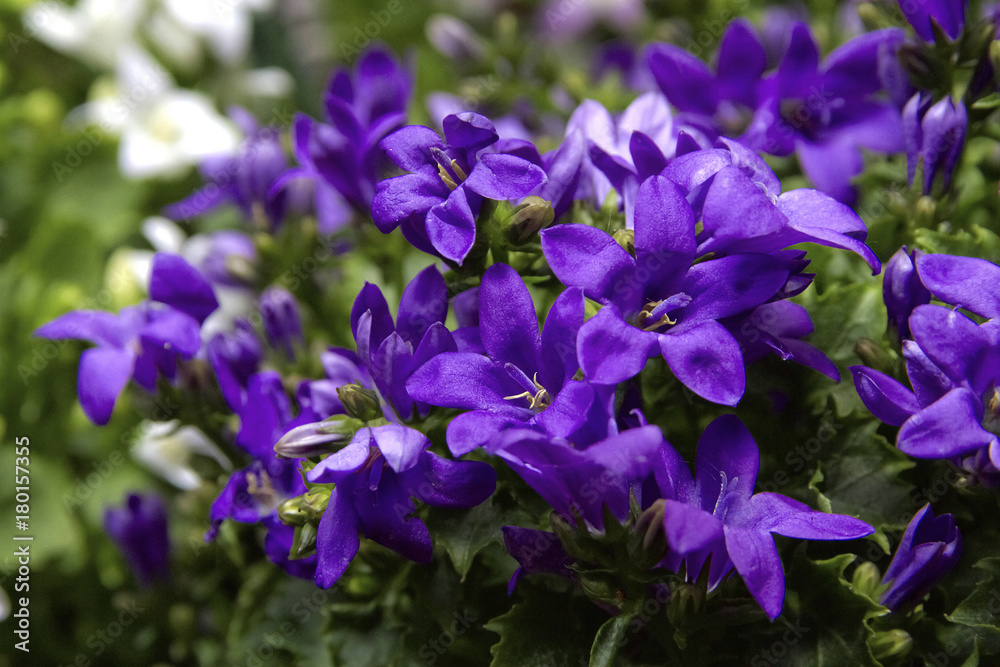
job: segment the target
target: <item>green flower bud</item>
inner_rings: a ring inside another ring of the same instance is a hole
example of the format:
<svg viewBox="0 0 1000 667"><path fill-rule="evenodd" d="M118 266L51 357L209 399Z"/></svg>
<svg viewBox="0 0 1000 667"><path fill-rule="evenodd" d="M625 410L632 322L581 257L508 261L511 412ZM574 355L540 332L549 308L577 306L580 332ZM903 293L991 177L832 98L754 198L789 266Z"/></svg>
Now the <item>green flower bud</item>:
<svg viewBox="0 0 1000 667"><path fill-rule="evenodd" d="M337 388L337 393L348 414L363 421L367 421L382 417L382 412L378 395L375 391L364 388L358 383L342 385Z"/></svg>
<svg viewBox="0 0 1000 667"><path fill-rule="evenodd" d="M302 505L305 496L298 496L284 501L277 509L279 518L285 525L294 526L300 526L306 523L309 519L308 514Z"/></svg>
<svg viewBox="0 0 1000 667"><path fill-rule="evenodd" d="M281 458L305 458L330 453L351 441L357 431L364 427L364 423L358 419L343 415L337 415L324 421L301 425L293 429L281 437L274 447L275 455Z"/></svg>
<svg viewBox="0 0 1000 667"><path fill-rule="evenodd" d="M885 660L889 658L905 656L913 648L913 640L909 633L901 629L893 629L885 631L876 632L869 641L869 647L874 657L878 660Z"/></svg>
<svg viewBox="0 0 1000 667"><path fill-rule="evenodd" d="M521 245L525 243L536 233L552 224L555 216L553 207L549 201L537 196L529 196L519 205L513 209L513 213L501 223L501 229L505 238L513 245Z"/></svg>
<svg viewBox="0 0 1000 667"><path fill-rule="evenodd" d="M306 514L309 521L318 523L328 505L331 492L328 488L319 487L308 492L302 496L301 508Z"/></svg>
<svg viewBox="0 0 1000 667"><path fill-rule="evenodd" d="M625 229L617 230L613 235L613 239L625 250L635 258L636 253L635 244L635 235L633 230Z"/></svg>
<svg viewBox="0 0 1000 667"><path fill-rule="evenodd" d="M869 338L863 337L858 340L855 345L854 352L863 362L867 366L887 374L891 375L893 366L892 360L879 344Z"/></svg>

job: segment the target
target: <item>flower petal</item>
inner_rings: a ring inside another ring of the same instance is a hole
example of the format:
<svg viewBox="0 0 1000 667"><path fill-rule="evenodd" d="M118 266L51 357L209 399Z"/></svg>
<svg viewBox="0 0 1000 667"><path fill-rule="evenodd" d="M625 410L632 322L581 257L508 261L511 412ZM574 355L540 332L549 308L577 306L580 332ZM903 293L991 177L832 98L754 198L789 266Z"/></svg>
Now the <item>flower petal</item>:
<svg viewBox="0 0 1000 667"><path fill-rule="evenodd" d="M108 424L116 400L132 375L136 356L132 350L98 347L85 350L81 354L78 373L78 396L84 412L91 421L98 425Z"/></svg>
<svg viewBox="0 0 1000 667"><path fill-rule="evenodd" d="M785 589L784 575L780 558L773 539L769 533L727 525L724 527L726 546L729 555L752 595L756 599L770 619L774 620L781 613Z"/></svg>
<svg viewBox="0 0 1000 667"><path fill-rule="evenodd" d="M700 396L716 403L735 406L743 396L746 386L745 369L741 350L735 338L718 322L707 320L678 332L673 332L659 336L660 350L670 369L683 384Z"/></svg>
<svg viewBox="0 0 1000 667"><path fill-rule="evenodd" d="M893 378L879 371L863 366L850 366L857 392L868 409L883 422L895 426L900 426L921 407L912 391Z"/></svg>
<svg viewBox="0 0 1000 667"><path fill-rule="evenodd" d="M1000 266L983 259L941 254L923 254L916 259L917 272L924 285L937 297L947 303L958 305L986 318L994 318L1000 315Z"/></svg>
<svg viewBox="0 0 1000 667"><path fill-rule="evenodd" d="M540 340L538 322L534 304L526 286L517 271L505 264L498 263L490 267L484 274L479 294L480 302L480 332L486 353L493 361L514 364L530 377L539 371Z"/></svg>
<svg viewBox="0 0 1000 667"><path fill-rule="evenodd" d="M959 387L951 391L934 403L915 414L901 426L897 439L897 445L901 451L917 458L954 458L989 446L996 440L996 436L981 427L983 405L979 397L967 388Z"/></svg>
<svg viewBox="0 0 1000 667"><path fill-rule="evenodd" d="M359 549L360 543L358 532L358 518L351 504L351 495L349 491L334 489L331 494L329 504L321 519L317 530L316 547L318 558L315 579L316 585L322 588L330 588L336 583L346 570Z"/></svg>
<svg viewBox="0 0 1000 667"><path fill-rule="evenodd" d="M522 158L513 155L496 153L486 153L480 157L479 161L463 184L470 190L487 198L497 200L508 200L522 197L531 193L536 187L545 182L546 176L542 168Z"/></svg>
<svg viewBox="0 0 1000 667"><path fill-rule="evenodd" d="M475 216L464 187L457 187L444 202L436 205L428 211L426 219L427 236L433 246L444 258L461 263L473 246L476 236Z"/></svg>
<svg viewBox="0 0 1000 667"><path fill-rule="evenodd" d="M658 335L643 331L626 323L617 310L607 305L581 327L577 342L577 350L580 366L589 381L598 384L616 384L635 376L643 369L658 340Z"/></svg>

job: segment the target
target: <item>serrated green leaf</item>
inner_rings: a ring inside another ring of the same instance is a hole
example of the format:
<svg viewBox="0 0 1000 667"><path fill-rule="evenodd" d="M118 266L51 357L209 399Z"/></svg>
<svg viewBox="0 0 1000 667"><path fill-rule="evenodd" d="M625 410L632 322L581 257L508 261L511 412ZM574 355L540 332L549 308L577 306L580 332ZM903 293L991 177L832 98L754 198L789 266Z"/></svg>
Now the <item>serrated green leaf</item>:
<svg viewBox="0 0 1000 667"><path fill-rule="evenodd" d="M1000 614L1000 557L990 557L981 560L974 566L987 574L986 578L980 582L975 591L959 604L951 614L945 617L951 622L975 628L986 637L995 640L1000 639L1000 627L998 627L998 614Z"/></svg>
<svg viewBox="0 0 1000 667"><path fill-rule="evenodd" d="M590 654L590 667L609 667L613 665L619 649L624 639L634 614L624 614L608 619L599 629L594 639Z"/></svg>
<svg viewBox="0 0 1000 667"><path fill-rule="evenodd" d="M508 612L489 621L484 627L500 635L500 640L490 649L493 656L491 667L577 667L589 659L589 637L593 637L601 620L593 623L596 608L580 600L574 604L547 593L533 593L526 596L525 602L515 604ZM597 612L597 618L603 617L603 612Z"/></svg>
<svg viewBox="0 0 1000 667"><path fill-rule="evenodd" d="M471 509L435 509L429 514L427 523L435 541L443 547L450 557L459 576L464 579L478 553L491 544L501 542L500 527L510 523L499 509L494 506L492 498Z"/></svg>

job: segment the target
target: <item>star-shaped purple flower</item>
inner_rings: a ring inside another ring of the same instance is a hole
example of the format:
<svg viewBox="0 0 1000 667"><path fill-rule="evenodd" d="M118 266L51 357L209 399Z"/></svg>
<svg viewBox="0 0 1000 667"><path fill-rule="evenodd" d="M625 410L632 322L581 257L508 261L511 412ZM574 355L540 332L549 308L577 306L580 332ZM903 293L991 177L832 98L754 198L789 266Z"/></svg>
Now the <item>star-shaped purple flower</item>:
<svg viewBox="0 0 1000 667"><path fill-rule="evenodd" d="M802 503L776 493L753 493L759 467L759 450L750 433L735 415L723 415L711 423L700 437L693 479L687 464L668 443L660 448L661 458L654 471L664 502L663 524L670 550L661 565L678 572L683 563L688 580L694 581L708 563L708 585L712 590L735 568L771 620L781 614L785 589L783 569L772 534L795 538L821 540L851 540L871 534L875 530L863 521L852 517L815 511Z"/></svg>
<svg viewBox="0 0 1000 667"><path fill-rule="evenodd" d="M946 514L936 517L929 503L918 511L908 525L883 579L883 584L890 584L881 596L881 603L895 611L917 604L958 562L962 549L962 538L952 515Z"/></svg>

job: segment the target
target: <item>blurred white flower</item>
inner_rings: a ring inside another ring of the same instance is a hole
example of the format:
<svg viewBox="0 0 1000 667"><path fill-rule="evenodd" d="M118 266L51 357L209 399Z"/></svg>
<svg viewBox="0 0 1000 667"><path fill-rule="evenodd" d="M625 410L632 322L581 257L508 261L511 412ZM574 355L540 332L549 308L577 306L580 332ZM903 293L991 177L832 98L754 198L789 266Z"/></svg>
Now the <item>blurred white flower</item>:
<svg viewBox="0 0 1000 667"><path fill-rule="evenodd" d="M116 64L119 51L123 48L133 47L135 30L146 9L146 0L82 0L72 7L49 1L34 4L27 8L23 16L23 22L27 29L32 29L42 41L56 49L77 57L92 65L109 68Z"/></svg>
<svg viewBox="0 0 1000 667"><path fill-rule="evenodd" d="M132 454L134 459L151 471L182 490L193 490L199 487L203 480L190 464L194 455L203 455L216 460L225 471L232 470L232 464L217 446L201 431L193 426L185 426L178 428L179 420L167 422L144 421L142 425L142 432L133 445Z"/></svg>
<svg viewBox="0 0 1000 667"><path fill-rule="evenodd" d="M252 26L252 12L270 10L271 0L163 0L163 5L174 21L192 33L200 36L206 40L216 57L222 62L230 65L240 62L245 58L249 46Z"/></svg>

